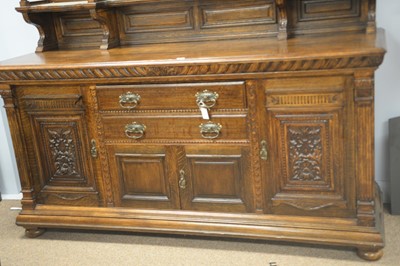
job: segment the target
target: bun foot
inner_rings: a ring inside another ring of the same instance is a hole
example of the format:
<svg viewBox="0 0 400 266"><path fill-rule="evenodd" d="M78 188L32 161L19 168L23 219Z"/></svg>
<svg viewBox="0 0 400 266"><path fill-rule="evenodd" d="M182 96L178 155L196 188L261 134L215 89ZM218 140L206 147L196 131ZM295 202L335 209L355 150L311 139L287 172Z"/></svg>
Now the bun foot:
<svg viewBox="0 0 400 266"><path fill-rule="evenodd" d="M29 238L35 238L43 234L46 230L47 229L39 228L27 228L25 231L25 235Z"/></svg>
<svg viewBox="0 0 400 266"><path fill-rule="evenodd" d="M383 249L363 249L359 248L357 252L357 255L361 258L370 261L375 261L380 259L383 255Z"/></svg>

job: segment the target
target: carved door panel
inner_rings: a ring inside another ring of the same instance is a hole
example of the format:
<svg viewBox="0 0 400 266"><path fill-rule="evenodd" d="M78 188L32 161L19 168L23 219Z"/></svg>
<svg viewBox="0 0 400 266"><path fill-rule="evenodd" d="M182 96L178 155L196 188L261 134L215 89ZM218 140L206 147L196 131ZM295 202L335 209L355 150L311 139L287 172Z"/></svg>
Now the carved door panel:
<svg viewBox="0 0 400 266"><path fill-rule="evenodd" d="M115 144L107 146L107 150L110 163L110 170L112 181L115 206L139 208L170 209L179 209L179 193L177 183L177 176L174 167L174 158L173 147L144 145L128 145L124 144L118 145Z"/></svg>
<svg viewBox="0 0 400 266"><path fill-rule="evenodd" d="M31 93L21 97L21 115L25 121L23 125L29 160L29 164L32 169L32 173L34 180L34 189L37 194L38 203L73 205L98 205L98 195L95 184L90 153L90 142L86 122L84 105L78 88L65 88L62 95L57 94L58 90L49 88L45 90L38 88L27 88L18 92L24 94L27 90Z"/></svg>
<svg viewBox="0 0 400 266"><path fill-rule="evenodd" d="M234 146L187 146L183 147L179 147L180 151L176 153L180 155L178 160L179 180L178 182L180 189L182 209L190 210L211 211L236 212L245 212L251 210L251 193L249 189L251 186L249 178L249 151L248 147Z"/></svg>
<svg viewBox="0 0 400 266"><path fill-rule="evenodd" d="M263 161L266 172L267 207L269 212L280 214L338 216L349 216L354 215L355 201L354 170L350 163L354 158L354 148L352 143L345 143L345 139L352 139L352 126L351 117L352 103L344 100L351 97L351 77L324 77L322 78L294 78L278 80L270 80L265 82L267 128L264 149L268 150L268 161Z"/></svg>

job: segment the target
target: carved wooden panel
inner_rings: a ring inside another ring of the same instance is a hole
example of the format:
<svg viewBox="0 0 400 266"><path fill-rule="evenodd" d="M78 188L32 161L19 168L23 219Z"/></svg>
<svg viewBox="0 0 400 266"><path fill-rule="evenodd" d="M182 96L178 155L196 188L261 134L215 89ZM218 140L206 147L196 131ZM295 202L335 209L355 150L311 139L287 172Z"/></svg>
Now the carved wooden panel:
<svg viewBox="0 0 400 266"><path fill-rule="evenodd" d="M180 190L182 197L181 201L184 209L191 209L209 211L216 211L227 210L235 212L244 212L251 206L249 201L249 174L248 163L249 149L238 147L237 148L229 147L202 147L186 146L185 151L186 163L178 168L186 169L183 174L187 183L186 188Z"/></svg>
<svg viewBox="0 0 400 266"><path fill-rule="evenodd" d="M60 179L81 181L85 181L84 177L80 173L82 173L80 163L77 159L79 150L77 150L77 130L76 125L58 125L55 127L50 126L46 127L43 123L41 125L43 138L48 144L45 148L48 161L50 173L50 181Z"/></svg>
<svg viewBox="0 0 400 266"><path fill-rule="evenodd" d="M98 196L96 191L92 168L91 164L89 142L82 100L82 97L78 94L53 94L51 88L47 88L46 94L41 94L39 90L31 88L39 94L22 96L22 102L23 114L27 119L24 124L29 140L27 143L28 147L29 162L32 169L36 169L34 178L37 178L36 189L41 192L38 197L39 201L53 204L74 205L97 205Z"/></svg>
<svg viewBox="0 0 400 266"><path fill-rule="evenodd" d="M275 3L271 0L244 1L234 0L225 1L219 0L215 1L205 0L195 1L189 0L187 1L173 1L155 4L137 4L133 6L120 7L118 10L118 23L121 30L120 35L121 44L126 45L130 44L153 43L225 39L236 38L241 36L252 37L257 37L270 35L277 36Z"/></svg>
<svg viewBox="0 0 400 266"><path fill-rule="evenodd" d="M289 13L289 30L292 34L316 33L342 31L367 30L368 22L368 11L369 5L368 0L301 0L297 1L287 1Z"/></svg>
<svg viewBox="0 0 400 266"><path fill-rule="evenodd" d="M129 33L151 32L174 31L182 30L193 29L193 8L189 6L181 9L173 10L159 10L159 12L154 12L144 13L138 12L137 8L132 8L126 9L122 11L122 18L124 25L124 31L126 34Z"/></svg>
<svg viewBox="0 0 400 266"><path fill-rule="evenodd" d="M167 149L162 146L123 146L113 145L107 147L110 163L110 172L114 188L114 196L115 206L133 207L140 208L179 208L178 194L171 193L171 186L177 186L176 182L171 179L177 176L172 173L170 165L171 159Z"/></svg>
<svg viewBox="0 0 400 266"><path fill-rule="evenodd" d="M333 132L328 132L330 120L337 119L332 115L314 115L309 114L308 119L312 121L290 121L291 118L287 119L284 115L277 115L276 118L280 120L281 128L281 134L283 134L287 141L282 148L285 150L281 150L283 162L284 176L282 191L302 189L321 191L331 191L335 189L335 185L333 182L333 176L332 168L333 162L331 146L338 143L331 143L330 135ZM317 121L313 122L314 118Z"/></svg>
<svg viewBox="0 0 400 266"><path fill-rule="evenodd" d="M205 4L200 7L201 11L201 28L206 28L229 27L243 25L270 24L276 23L275 12L275 6L273 1L259 1L247 2L245 1L239 5L230 6L218 4L219 3L213 3Z"/></svg>
<svg viewBox="0 0 400 266"><path fill-rule="evenodd" d="M330 19L352 17L356 17L360 16L360 0L312 0L301 0L299 6L300 4L299 17L299 21L318 20L325 19L329 18Z"/></svg>
<svg viewBox="0 0 400 266"><path fill-rule="evenodd" d="M349 87L349 78L343 77L327 77L316 82L315 78L291 79L282 80L280 84L276 81L266 81L266 101L268 128L272 134L267 137L269 145L269 158L277 158L270 163L269 178L265 185L269 187L270 195L267 199L271 211L278 214L291 213L297 213L301 215L333 215L329 211L333 210L338 215L348 215L353 211L355 194L353 190L343 189L351 187L354 180L350 169L345 170L346 161L354 157L351 153L344 153L345 150L351 149L351 142L346 144L343 140L350 136L350 132L346 128L346 119L349 106L344 100L345 95L351 95L352 92ZM297 88L300 80L310 88Z"/></svg>
<svg viewBox="0 0 400 266"><path fill-rule="evenodd" d="M99 47L102 39L103 32L100 24L96 21L92 19L88 11L81 11L77 12L55 13L54 16L54 22L58 40L58 45L60 49L73 49L85 47L88 48L90 47L97 48Z"/></svg>

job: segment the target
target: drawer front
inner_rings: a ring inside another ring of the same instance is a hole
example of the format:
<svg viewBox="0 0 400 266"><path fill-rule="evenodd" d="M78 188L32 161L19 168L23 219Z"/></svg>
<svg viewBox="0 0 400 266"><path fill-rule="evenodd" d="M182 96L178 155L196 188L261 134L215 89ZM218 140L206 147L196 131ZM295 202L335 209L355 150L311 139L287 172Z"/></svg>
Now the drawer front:
<svg viewBox="0 0 400 266"><path fill-rule="evenodd" d="M208 140L212 139L217 140L244 140L248 139L246 122L247 118L246 114L239 114L227 116L225 115L213 115L212 123L215 125L211 132L207 132L207 120L203 120L200 115L195 114L186 116L173 115L151 116L103 116L104 131L106 140L136 140L140 141L151 140ZM200 124L203 124L203 134L201 132Z"/></svg>
<svg viewBox="0 0 400 266"><path fill-rule="evenodd" d="M216 97L214 105L211 109L241 109L246 108L245 86L245 82L223 82L219 83L201 83L179 84L134 85L97 86L97 90L99 109L103 111L113 111L117 110L122 111L149 110L195 109L199 108L197 104L197 94L206 91L214 93L213 97Z"/></svg>

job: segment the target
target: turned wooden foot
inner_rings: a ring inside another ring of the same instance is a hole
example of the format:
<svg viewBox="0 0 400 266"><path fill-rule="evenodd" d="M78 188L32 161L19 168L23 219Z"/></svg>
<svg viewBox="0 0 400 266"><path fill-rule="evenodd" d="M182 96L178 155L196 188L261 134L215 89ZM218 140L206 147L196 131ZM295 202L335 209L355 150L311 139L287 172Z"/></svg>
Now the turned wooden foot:
<svg viewBox="0 0 400 266"><path fill-rule="evenodd" d="M26 236L30 238L35 238L43 234L46 230L47 229L39 228L26 228L25 233Z"/></svg>
<svg viewBox="0 0 400 266"><path fill-rule="evenodd" d="M383 255L383 250L382 248L378 249L365 249L359 248L357 252L358 256L363 259L370 261L375 261L380 259Z"/></svg>

